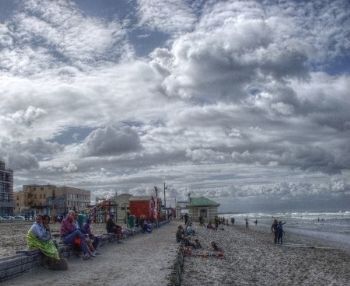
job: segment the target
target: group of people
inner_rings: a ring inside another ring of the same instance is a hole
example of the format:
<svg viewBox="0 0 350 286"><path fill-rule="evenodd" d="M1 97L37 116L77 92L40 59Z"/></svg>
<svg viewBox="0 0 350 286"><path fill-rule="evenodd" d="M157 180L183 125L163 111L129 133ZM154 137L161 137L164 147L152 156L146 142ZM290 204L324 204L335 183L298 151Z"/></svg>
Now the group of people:
<svg viewBox="0 0 350 286"><path fill-rule="evenodd" d="M82 214L77 214L72 210L61 220L60 231L60 236L63 243L71 246L80 253L81 251L83 260L89 259L98 255L97 249L100 242L99 237L93 234L91 224L91 218L85 218ZM50 227L50 217L47 215L41 215L39 214L27 233L27 244L29 249L38 249L42 252L44 260L43 265L48 267L50 269L58 269L62 270L67 269L67 262L60 255L56 243L52 238ZM107 232L116 234L118 239L122 239L122 227L113 222L113 215L110 215L106 223L106 228ZM55 267L60 264L62 266Z"/></svg>
<svg viewBox="0 0 350 286"><path fill-rule="evenodd" d="M192 238L196 233L190 221L189 220L187 224L184 228L182 225L179 225L176 234L176 241L182 245L184 252L185 256L200 256L204 257L213 256L220 258L223 258L224 254L224 252L222 248L218 246L218 245L215 241L211 241L210 246L212 251L193 252L192 250L195 249L201 249L203 248L198 238L192 239ZM215 230L214 226L213 227Z"/></svg>
<svg viewBox="0 0 350 286"><path fill-rule="evenodd" d="M92 257L95 257L97 253L96 249L98 245L98 238L92 234L91 229L91 220L87 219L83 225L82 219L75 213L76 212L72 210L68 212L66 217L62 220L61 224L60 233L62 240L64 244L71 245L76 248L82 251L83 255L83 259L86 260Z"/></svg>
<svg viewBox="0 0 350 286"><path fill-rule="evenodd" d="M271 231L274 235L274 243L277 244L283 244L283 239L284 233L283 226L285 223L286 222L279 221L276 219L275 218L271 226Z"/></svg>
<svg viewBox="0 0 350 286"><path fill-rule="evenodd" d="M146 217L142 215L138 221L138 225L141 229L143 233L151 233L153 230L153 224L147 219L146 218Z"/></svg>
<svg viewBox="0 0 350 286"><path fill-rule="evenodd" d="M206 227L207 227L207 229L219 230L218 229L220 224L221 225L229 225L228 220L228 219L223 218L216 216L214 218L214 226L210 220L209 222ZM223 226L222 228L221 226L221 230L224 230Z"/></svg>
<svg viewBox="0 0 350 286"><path fill-rule="evenodd" d="M176 241L186 247L192 247L196 249L202 248L202 247L198 239L191 240L193 239L190 237L195 235L195 231L192 226L192 223L188 223L185 228L181 225L179 225L176 234Z"/></svg>
<svg viewBox="0 0 350 286"><path fill-rule="evenodd" d="M83 261L98 255L97 249L100 243L99 237L93 234L91 224L92 220L88 217L82 214L78 214L71 209L66 216L62 219L60 227L60 235L61 239L64 244L72 246L77 252L82 254ZM44 255L43 257L49 261L51 265L66 263L66 261L61 258L56 243L52 238L50 227L50 217L47 215L37 215L36 220L27 233L27 244L29 249L39 249ZM127 231L124 232L123 228L115 222L114 215L110 214L106 222L106 229L107 233L115 235L118 241L123 240L124 235L128 235ZM140 226L144 232L152 232L152 224L145 220L140 221Z"/></svg>

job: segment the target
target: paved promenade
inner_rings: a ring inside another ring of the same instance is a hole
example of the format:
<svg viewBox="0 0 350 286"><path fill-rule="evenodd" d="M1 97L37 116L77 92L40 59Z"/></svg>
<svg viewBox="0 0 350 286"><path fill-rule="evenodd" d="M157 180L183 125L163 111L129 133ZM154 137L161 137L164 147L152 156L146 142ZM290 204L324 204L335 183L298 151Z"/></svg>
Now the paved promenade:
<svg viewBox="0 0 350 286"><path fill-rule="evenodd" d="M99 251L101 255L86 261L73 257L68 260L69 266L68 271L51 271L39 267L14 279L3 282L1 286L18 285L43 285L47 286L56 285L122 285L141 285L145 286L168 285L167 275L171 273L171 267L175 259L177 246L175 239L175 233L178 222L172 222L154 230L151 234L140 234L122 242L121 244L113 243L104 245Z"/></svg>

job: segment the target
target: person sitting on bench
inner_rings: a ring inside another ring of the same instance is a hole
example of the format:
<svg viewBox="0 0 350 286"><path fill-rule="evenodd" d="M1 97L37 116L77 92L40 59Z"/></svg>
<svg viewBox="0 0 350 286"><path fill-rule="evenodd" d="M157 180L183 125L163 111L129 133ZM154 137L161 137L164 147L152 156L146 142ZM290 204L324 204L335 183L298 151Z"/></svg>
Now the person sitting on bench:
<svg viewBox="0 0 350 286"><path fill-rule="evenodd" d="M106 223L106 227L107 233L111 233L116 234L116 236L118 240L122 239L122 227L118 225L114 222L114 215L112 214L110 214L108 219Z"/></svg>
<svg viewBox="0 0 350 286"><path fill-rule="evenodd" d="M68 268L67 262L64 258L60 258L58 250L54 242L51 238L51 234L48 226L49 220L47 220L48 216L45 216L46 220L44 224L43 216L39 215L36 218L36 222L32 225L28 232L27 237L27 244L29 249L39 249L43 255L41 259L41 265L49 269L54 270L67 270Z"/></svg>
<svg viewBox="0 0 350 286"><path fill-rule="evenodd" d="M91 254L92 254L87 245L85 236L77 226L76 222L75 221L75 212L72 210L70 210L67 215L65 219L64 218L62 222L60 231L62 239L64 243L70 245L74 245L76 241L77 242L78 242L80 250L84 251L83 252L83 259L85 260L90 258Z"/></svg>

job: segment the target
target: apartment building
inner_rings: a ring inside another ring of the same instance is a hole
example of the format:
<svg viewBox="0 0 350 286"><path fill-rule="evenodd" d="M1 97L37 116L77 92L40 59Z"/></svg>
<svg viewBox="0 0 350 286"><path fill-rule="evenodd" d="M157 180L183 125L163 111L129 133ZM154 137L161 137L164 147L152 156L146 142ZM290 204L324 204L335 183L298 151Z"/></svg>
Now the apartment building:
<svg viewBox="0 0 350 286"><path fill-rule="evenodd" d="M67 186L43 185L24 185L22 191L15 194L15 198L16 204L15 211L17 214L32 215L35 213L41 213L53 216L66 214L70 210L82 211L86 209L90 203L91 195L90 191L89 191Z"/></svg>
<svg viewBox="0 0 350 286"><path fill-rule="evenodd" d="M4 162L0 160L0 216L4 216L13 215L14 206L13 197L13 172L11 169L7 169Z"/></svg>

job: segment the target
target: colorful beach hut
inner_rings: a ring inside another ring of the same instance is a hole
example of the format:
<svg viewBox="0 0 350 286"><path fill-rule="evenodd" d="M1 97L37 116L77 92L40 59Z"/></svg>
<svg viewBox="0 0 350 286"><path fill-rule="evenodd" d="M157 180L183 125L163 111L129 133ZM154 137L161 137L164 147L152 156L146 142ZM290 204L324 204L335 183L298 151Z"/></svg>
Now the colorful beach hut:
<svg viewBox="0 0 350 286"><path fill-rule="evenodd" d="M205 197L189 197L189 202L187 206L189 210L189 214L193 222L194 221L199 221L199 217L201 216L203 217L205 222L214 221L215 215L216 217L218 212L217 210L220 205L220 204Z"/></svg>

